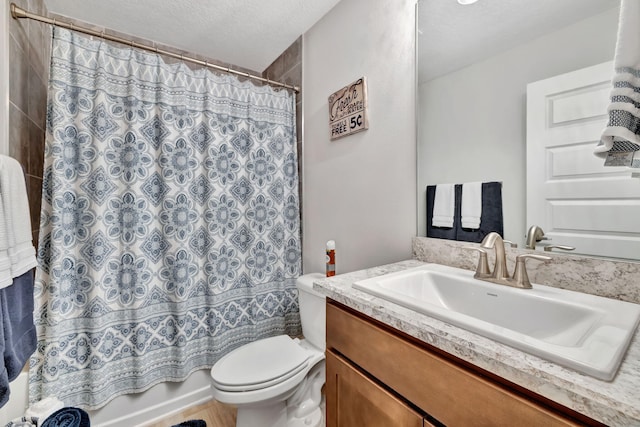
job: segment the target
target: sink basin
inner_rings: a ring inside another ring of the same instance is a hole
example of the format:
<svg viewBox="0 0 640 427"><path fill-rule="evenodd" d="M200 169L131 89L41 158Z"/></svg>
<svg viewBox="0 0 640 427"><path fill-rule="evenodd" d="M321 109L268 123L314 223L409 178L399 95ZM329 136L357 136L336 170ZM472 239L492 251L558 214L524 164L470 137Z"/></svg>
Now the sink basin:
<svg viewBox="0 0 640 427"><path fill-rule="evenodd" d="M532 289L518 289L474 279L471 271L435 264L426 264L415 268L355 282L352 286L357 289L479 334L594 377L609 381L614 377L640 319L640 305L557 288L534 284Z"/></svg>

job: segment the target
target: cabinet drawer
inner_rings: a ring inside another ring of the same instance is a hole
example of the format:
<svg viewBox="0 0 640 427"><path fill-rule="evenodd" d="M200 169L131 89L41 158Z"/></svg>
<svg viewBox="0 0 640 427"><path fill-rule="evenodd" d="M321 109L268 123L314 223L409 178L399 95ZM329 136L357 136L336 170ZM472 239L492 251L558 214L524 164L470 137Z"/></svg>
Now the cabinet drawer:
<svg viewBox="0 0 640 427"><path fill-rule="evenodd" d="M419 408L448 426L513 426L517 425L538 426L570 426L581 425L514 392L406 339L376 325L370 321L343 309L332 301L327 303L327 348L335 350Z"/></svg>
<svg viewBox="0 0 640 427"><path fill-rule="evenodd" d="M326 358L326 365L327 379L326 383L327 399L327 427L351 427L356 426L379 427L397 426L406 427L424 427L423 416L392 394L377 384L357 369L353 367L331 351L327 351Z"/></svg>

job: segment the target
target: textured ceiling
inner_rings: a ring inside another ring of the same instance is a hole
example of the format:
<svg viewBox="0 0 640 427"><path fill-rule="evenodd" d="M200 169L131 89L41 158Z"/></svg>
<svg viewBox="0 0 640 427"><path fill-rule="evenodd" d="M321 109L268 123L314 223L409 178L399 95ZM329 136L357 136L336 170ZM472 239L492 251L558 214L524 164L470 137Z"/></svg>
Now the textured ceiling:
<svg viewBox="0 0 640 427"><path fill-rule="evenodd" d="M419 0L418 24L419 34L418 42L419 48L419 82L426 81L464 67L571 24L620 5L620 0L481 0L469 6L461 6L454 0Z"/></svg>
<svg viewBox="0 0 640 427"><path fill-rule="evenodd" d="M44 0L50 11L189 51L259 72L269 66L285 49L329 11L340 0L82 0ZM461 6L454 0L419 0L419 81L425 81L461 68L588 17L618 6L621 0L480 0L471 6Z"/></svg>
<svg viewBox="0 0 640 427"><path fill-rule="evenodd" d="M44 0L49 11L146 39L155 41L258 72L262 72L268 66L302 34L310 28L340 0L146 0Z"/></svg>

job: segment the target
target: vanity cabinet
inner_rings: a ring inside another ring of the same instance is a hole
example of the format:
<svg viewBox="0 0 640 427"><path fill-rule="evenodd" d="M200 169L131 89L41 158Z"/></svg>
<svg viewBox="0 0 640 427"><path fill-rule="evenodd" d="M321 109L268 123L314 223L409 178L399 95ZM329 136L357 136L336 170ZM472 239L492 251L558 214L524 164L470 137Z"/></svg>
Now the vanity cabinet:
<svg viewBox="0 0 640 427"><path fill-rule="evenodd" d="M332 300L327 299L327 378L326 383L327 427L375 426L430 426L428 419L447 426L558 426L603 425L595 421L492 375Z"/></svg>
<svg viewBox="0 0 640 427"><path fill-rule="evenodd" d="M333 391L327 394L327 408L332 408L328 416L331 420L328 425L344 427L358 426L377 427L399 426L416 427L423 427L424 419L423 415L411 407L405 402L368 377L367 375L338 355L328 351L326 359L327 378L326 389Z"/></svg>

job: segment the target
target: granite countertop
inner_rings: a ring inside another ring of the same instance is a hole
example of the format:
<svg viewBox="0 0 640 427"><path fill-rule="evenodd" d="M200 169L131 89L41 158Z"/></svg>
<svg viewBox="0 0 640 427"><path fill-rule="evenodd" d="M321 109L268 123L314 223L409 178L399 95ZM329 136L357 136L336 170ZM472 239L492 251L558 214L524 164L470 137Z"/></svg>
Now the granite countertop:
<svg viewBox="0 0 640 427"><path fill-rule="evenodd" d="M352 288L352 282L426 264L417 260L409 260L396 263L340 275L314 282L314 288L332 299L440 349L587 416L611 426L640 426L640 328L636 331L617 374L611 382L596 379L473 333L374 296Z"/></svg>

